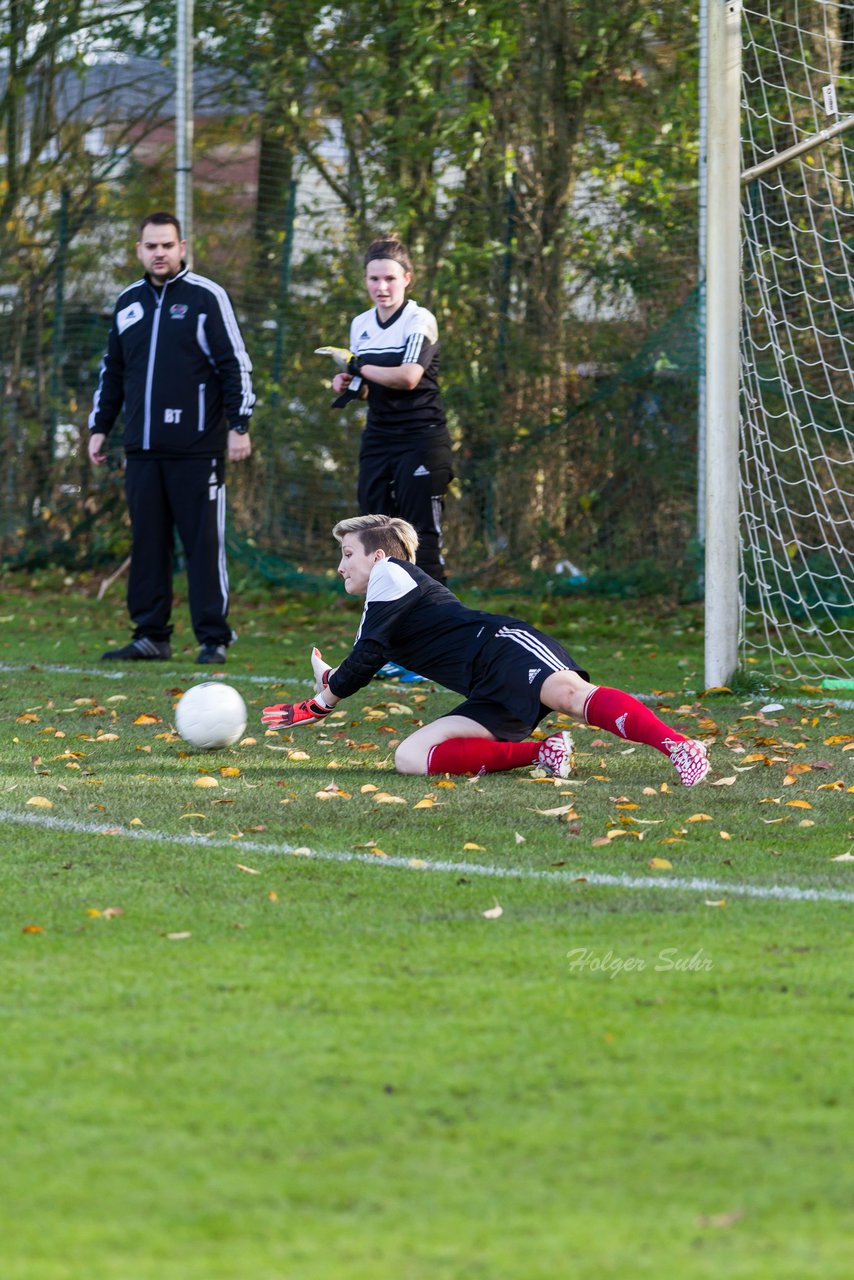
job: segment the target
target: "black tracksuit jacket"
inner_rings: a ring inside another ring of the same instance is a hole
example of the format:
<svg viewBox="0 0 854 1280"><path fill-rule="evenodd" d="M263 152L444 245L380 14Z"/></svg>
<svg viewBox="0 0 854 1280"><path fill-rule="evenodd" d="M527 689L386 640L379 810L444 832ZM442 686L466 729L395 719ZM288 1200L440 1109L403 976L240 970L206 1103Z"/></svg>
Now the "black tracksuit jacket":
<svg viewBox="0 0 854 1280"><path fill-rule="evenodd" d="M89 422L90 431L108 434L124 404L124 445L126 454L164 458L225 455L229 427L246 426L255 400L251 382L251 365L228 294L222 286L184 267L179 274L157 289L146 275L119 294Z"/></svg>

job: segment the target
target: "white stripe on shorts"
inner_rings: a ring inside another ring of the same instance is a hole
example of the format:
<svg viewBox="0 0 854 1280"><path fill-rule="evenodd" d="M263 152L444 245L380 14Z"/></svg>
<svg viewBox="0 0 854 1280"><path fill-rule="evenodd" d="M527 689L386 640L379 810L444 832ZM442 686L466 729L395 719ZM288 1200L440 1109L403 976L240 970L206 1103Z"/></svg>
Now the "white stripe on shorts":
<svg viewBox="0 0 854 1280"><path fill-rule="evenodd" d="M496 638L503 638L511 640L530 652L539 660L554 671L559 671L568 669L548 648L538 637L528 632L502 626L496 634Z"/></svg>

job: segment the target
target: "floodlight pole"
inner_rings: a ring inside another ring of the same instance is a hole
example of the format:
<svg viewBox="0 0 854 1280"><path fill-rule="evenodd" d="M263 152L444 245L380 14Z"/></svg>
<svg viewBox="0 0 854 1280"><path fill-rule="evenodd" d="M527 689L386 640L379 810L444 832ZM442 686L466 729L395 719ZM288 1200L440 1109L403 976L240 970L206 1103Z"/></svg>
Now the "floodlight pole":
<svg viewBox="0 0 854 1280"><path fill-rule="evenodd" d="M705 687L726 686L738 664L740 606L739 595L739 456L740 246L740 133L742 0L708 0L708 121L706 293L707 299L706 348L705 624Z"/></svg>
<svg viewBox="0 0 854 1280"><path fill-rule="evenodd" d="M187 245L186 262L192 267L193 247L193 200L192 177L193 135L193 0L176 0L176 118L175 209Z"/></svg>

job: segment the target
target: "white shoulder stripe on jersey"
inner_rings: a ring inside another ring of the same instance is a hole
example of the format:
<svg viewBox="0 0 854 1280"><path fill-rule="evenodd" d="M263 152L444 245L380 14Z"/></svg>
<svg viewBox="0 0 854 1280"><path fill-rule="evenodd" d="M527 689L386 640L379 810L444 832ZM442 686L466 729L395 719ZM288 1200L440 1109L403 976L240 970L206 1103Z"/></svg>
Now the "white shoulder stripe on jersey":
<svg viewBox="0 0 854 1280"><path fill-rule="evenodd" d="M366 605L397 600L402 598L417 587L416 583L403 567L392 563L387 558L376 562L370 574L366 599Z"/></svg>
<svg viewBox="0 0 854 1280"><path fill-rule="evenodd" d="M421 333L413 333L408 340L402 358L402 363L416 363L424 343L426 337Z"/></svg>

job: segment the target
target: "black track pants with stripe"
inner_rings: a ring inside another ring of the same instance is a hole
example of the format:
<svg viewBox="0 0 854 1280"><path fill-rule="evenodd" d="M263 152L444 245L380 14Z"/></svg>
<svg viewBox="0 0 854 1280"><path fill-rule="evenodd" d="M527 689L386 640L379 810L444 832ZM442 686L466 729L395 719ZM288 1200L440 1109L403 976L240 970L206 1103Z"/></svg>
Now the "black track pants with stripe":
<svg viewBox="0 0 854 1280"><path fill-rule="evenodd" d="M232 631L226 620L228 611L228 585L225 550L225 464L222 458L159 459L129 455L126 462L125 487L132 528L132 555L128 587L128 609L135 627L134 638L145 636L165 641L171 634L172 585L175 529L179 534L187 562L189 605L193 629L200 644L229 644Z"/></svg>
<svg viewBox="0 0 854 1280"><path fill-rule="evenodd" d="M404 445L389 442L388 437L374 436L368 429L363 435L359 463L358 500L361 514L381 514L400 517L412 524L418 534L419 544L416 559L418 566L439 582L445 583L446 572L442 549L442 521L445 495L453 475L450 439L445 432Z"/></svg>

